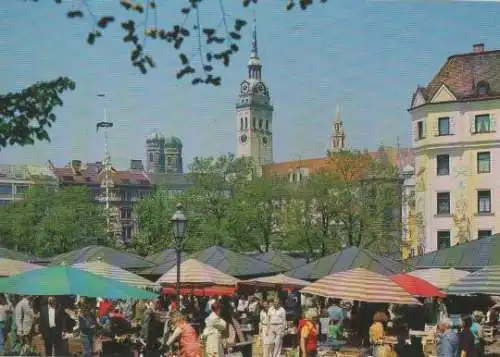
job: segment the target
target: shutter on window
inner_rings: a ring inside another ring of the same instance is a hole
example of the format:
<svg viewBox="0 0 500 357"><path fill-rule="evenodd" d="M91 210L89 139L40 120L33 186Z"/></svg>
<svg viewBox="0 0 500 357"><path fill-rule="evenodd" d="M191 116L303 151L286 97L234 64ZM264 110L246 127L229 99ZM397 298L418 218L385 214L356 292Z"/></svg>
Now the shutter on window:
<svg viewBox="0 0 500 357"><path fill-rule="evenodd" d="M426 118L422 120L423 134L423 138L426 138L427 136L427 118Z"/></svg>
<svg viewBox="0 0 500 357"><path fill-rule="evenodd" d="M455 127L456 117L450 117L449 129L449 133L450 135L454 135L455 133Z"/></svg>
<svg viewBox="0 0 500 357"><path fill-rule="evenodd" d="M490 121L491 131L494 132L496 131L496 120L495 115L491 114L490 114Z"/></svg>
<svg viewBox="0 0 500 357"><path fill-rule="evenodd" d="M471 116L470 121L470 130L471 134L475 134L476 133L475 126L475 116Z"/></svg>
<svg viewBox="0 0 500 357"><path fill-rule="evenodd" d="M432 127L432 129L431 127L434 136L439 136L439 119L437 118L433 118L430 123L431 123Z"/></svg>
<svg viewBox="0 0 500 357"><path fill-rule="evenodd" d="M413 139L413 141L418 141L418 124L419 123L415 122L413 123L412 124L412 131L411 135Z"/></svg>

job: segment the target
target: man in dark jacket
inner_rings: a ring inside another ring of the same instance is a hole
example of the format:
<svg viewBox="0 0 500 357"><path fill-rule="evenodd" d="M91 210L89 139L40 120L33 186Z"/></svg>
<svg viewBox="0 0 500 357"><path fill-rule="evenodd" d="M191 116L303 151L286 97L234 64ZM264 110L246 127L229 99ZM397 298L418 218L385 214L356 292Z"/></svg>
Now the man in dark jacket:
<svg viewBox="0 0 500 357"><path fill-rule="evenodd" d="M39 330L44 340L45 350L45 356L61 356L62 338L64 315L62 307L57 305L55 297L52 296L48 298L47 302L41 305L39 325Z"/></svg>

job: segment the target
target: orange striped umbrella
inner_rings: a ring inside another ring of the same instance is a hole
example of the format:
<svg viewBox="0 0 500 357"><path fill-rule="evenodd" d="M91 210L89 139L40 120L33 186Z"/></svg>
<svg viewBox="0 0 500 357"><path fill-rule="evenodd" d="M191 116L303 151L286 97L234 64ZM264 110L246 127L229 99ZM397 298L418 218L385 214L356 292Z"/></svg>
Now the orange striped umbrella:
<svg viewBox="0 0 500 357"><path fill-rule="evenodd" d="M420 303L407 292L388 277L378 274L362 268L355 269L330 275L324 278L320 279L300 291L303 293L348 300L356 300L365 302L380 303L413 304L418 304Z"/></svg>
<svg viewBox="0 0 500 357"><path fill-rule="evenodd" d="M180 275L181 284L184 286L211 285L234 286L238 283L238 279L222 272L215 268L200 262L194 259L188 259L181 264ZM174 267L164 274L157 280L157 284L164 285L169 285L176 284L177 276L177 267Z"/></svg>
<svg viewBox="0 0 500 357"><path fill-rule="evenodd" d="M282 287L287 288L301 288L306 286L310 284L310 283L304 280L289 277L283 274L278 274L272 276L262 277L241 281L238 283L241 285L276 288Z"/></svg>

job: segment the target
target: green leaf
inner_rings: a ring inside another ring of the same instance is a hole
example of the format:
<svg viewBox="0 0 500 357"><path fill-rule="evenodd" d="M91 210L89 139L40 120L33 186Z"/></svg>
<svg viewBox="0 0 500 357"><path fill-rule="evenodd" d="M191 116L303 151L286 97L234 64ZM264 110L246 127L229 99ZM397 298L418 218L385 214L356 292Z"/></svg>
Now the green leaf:
<svg viewBox="0 0 500 357"><path fill-rule="evenodd" d="M89 33L87 38L87 42L89 45L93 45L95 43L96 35L96 34L92 32L90 33Z"/></svg>
<svg viewBox="0 0 500 357"><path fill-rule="evenodd" d="M83 12L79 10L75 10L73 11L68 11L67 13L67 17L70 18L82 18L83 16Z"/></svg>

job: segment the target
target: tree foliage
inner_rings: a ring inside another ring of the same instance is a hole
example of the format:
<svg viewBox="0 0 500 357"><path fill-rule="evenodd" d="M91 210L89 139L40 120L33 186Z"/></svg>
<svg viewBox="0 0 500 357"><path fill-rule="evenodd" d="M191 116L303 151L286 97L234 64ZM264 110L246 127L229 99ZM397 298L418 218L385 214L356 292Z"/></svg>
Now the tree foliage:
<svg viewBox="0 0 500 357"><path fill-rule="evenodd" d="M181 202L185 205L188 222L186 249L191 251L217 245L240 251L267 251L272 248L304 252L310 258L329 254L344 246L361 246L380 252L392 249L400 234L398 209L401 204L400 183L396 168L388 161L382 159L374 160L367 154L352 152L343 152L330 157L331 163L322 171L314 173L297 184L291 184L287 177L256 177L253 173L253 163L246 159L235 159L233 155L195 159L189 175L193 185L180 196L170 197L166 194L156 194L138 206L139 222L147 222L147 239L139 235L141 251L159 250L171 246L171 229L168 225L176 203Z"/></svg>
<svg viewBox="0 0 500 357"><path fill-rule="evenodd" d="M90 191L85 187L74 186L57 191L52 187L38 186L32 188L28 191L24 200L14 202L0 207L0 244L5 247L22 251L43 257L48 257L92 244L109 245L114 244L106 231L106 221L102 207L92 202Z"/></svg>
<svg viewBox="0 0 500 357"><path fill-rule="evenodd" d="M27 87L20 92L16 93L8 93L4 95L0 95L0 150L8 145L32 145L37 141L50 141L50 137L47 130L56 121L55 108L64 105L60 95L67 90L75 90L75 83L67 77L61 77L55 80L36 83Z"/></svg>
<svg viewBox="0 0 500 357"><path fill-rule="evenodd" d="M103 34L106 29L118 22L123 31L122 41L131 47L130 58L131 64L144 74L156 66L153 55L147 51L147 40L159 41L173 47L179 56L180 68L175 76L179 79L187 75L192 75L192 84L207 84L217 86L221 84L221 76L215 73L215 69L218 65L229 66L232 56L239 51L238 43L243 37L241 31L248 22L243 19L237 18L230 22L230 18L225 9L223 0L186 0L184 6L180 7L179 11L183 18L182 22L166 26L158 22L158 14L162 7L167 5L167 1L143 0L119 0L120 6L130 14L119 22L115 13L96 14L91 0L82 0L79 7L71 6L67 12L67 18L72 19L80 19L87 17L92 21L92 27L87 36L87 43L92 46ZM209 7L208 12L219 12L221 21L214 27L204 24L201 19L201 11ZM313 4L313 0L282 0L285 9L289 11L296 8L304 10ZM259 0L241 0L242 6L247 7L252 4L257 4ZM196 54L193 56L185 52L185 48L196 48ZM193 40L194 44L186 45L189 39ZM58 4L62 4L63 0L53 0ZM199 66L192 63L195 58ZM319 0L321 4L328 0ZM139 17L140 21L135 20Z"/></svg>

